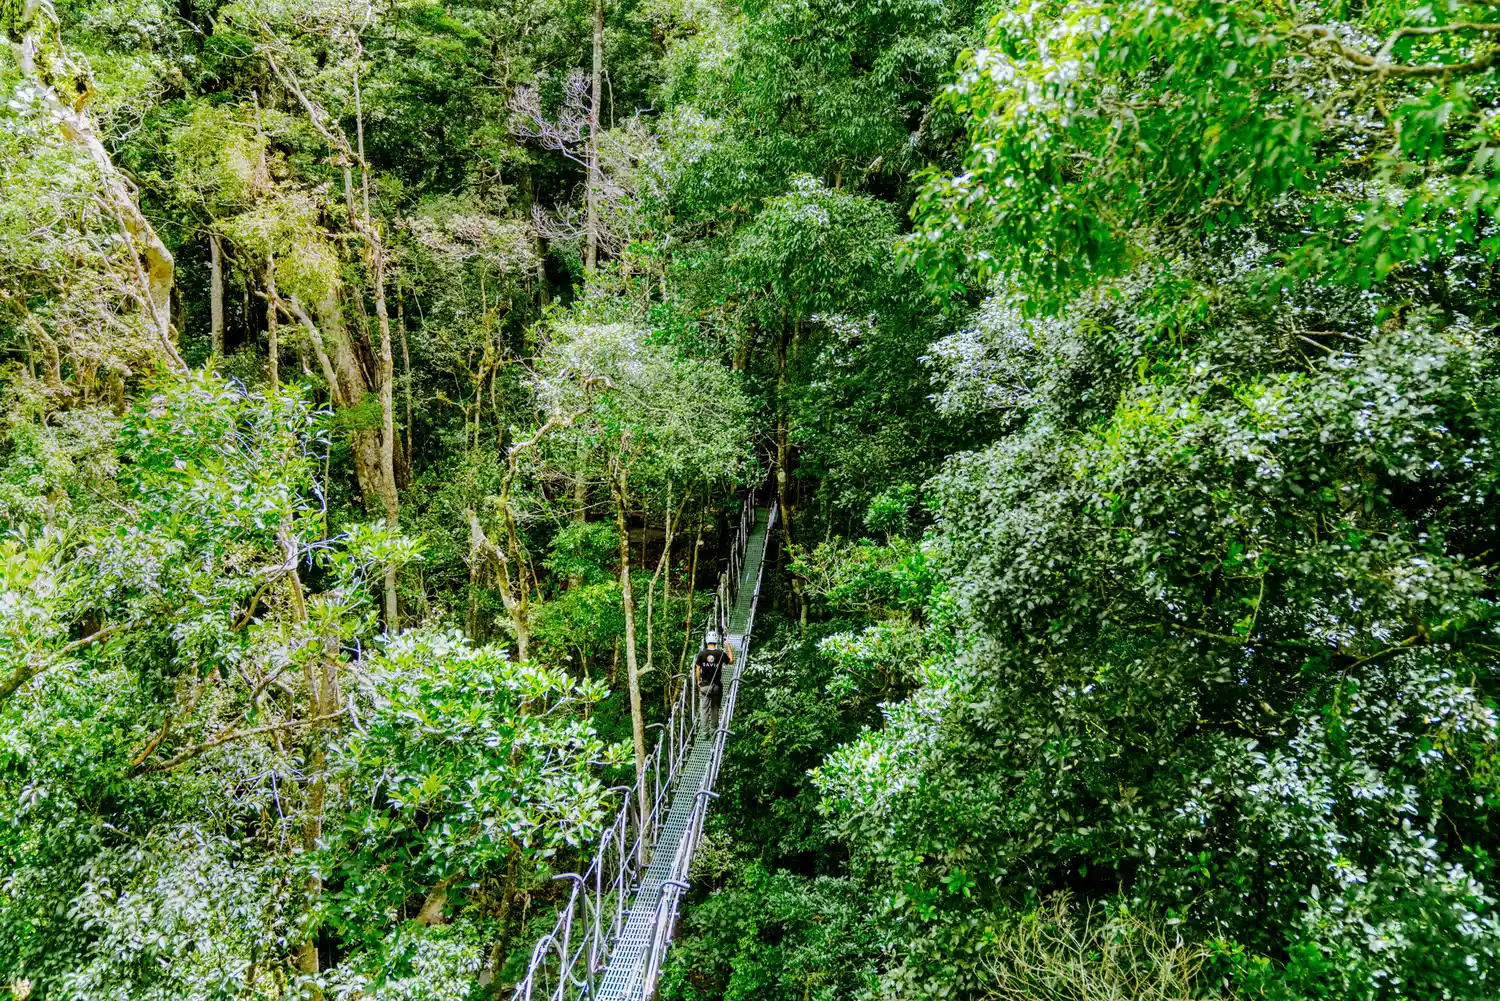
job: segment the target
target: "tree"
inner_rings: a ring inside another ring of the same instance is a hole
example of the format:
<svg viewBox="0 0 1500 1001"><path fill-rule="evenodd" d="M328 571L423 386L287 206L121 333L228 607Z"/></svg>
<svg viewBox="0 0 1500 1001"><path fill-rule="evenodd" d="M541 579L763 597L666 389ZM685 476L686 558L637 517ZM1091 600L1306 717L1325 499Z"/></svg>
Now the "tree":
<svg viewBox="0 0 1500 1001"><path fill-rule="evenodd" d="M381 422L378 491L388 525L394 530L399 525L399 501L395 468L396 437L394 419L394 359L386 293L386 252L380 225L371 212L371 172L364 151L364 131L360 84L364 53L357 26L335 22L322 26L335 35L346 34L351 46L348 62L354 99L355 140L352 144L340 125L320 104L307 94L266 25L260 25L260 35L268 40L260 49L277 80L305 111L308 121L333 151L342 175L344 199L350 226L361 240L378 327L377 376ZM385 614L387 628L393 632L399 629L395 569L389 568L385 585ZM359 166L359 184L357 193L351 171Z"/></svg>
<svg viewBox="0 0 1500 1001"><path fill-rule="evenodd" d="M1149 255L1179 253L1205 234L1229 234L1285 212L1277 248L1293 276L1326 278L1367 287L1394 271L1452 256L1461 246L1491 256L1495 245L1478 220L1493 214L1489 118L1475 96L1494 60L1481 47L1496 29L1486 12L1453 8L1355 14L1333 3L1290 9L1245 3L1172 8L1120 7L1102 35L1082 8L1033 20L1022 6L996 20L986 45L969 55L947 99L967 124L971 141L962 172L932 176L915 211L921 226L909 249L933 276L950 283L967 272L983 278L1016 267L1065 295L1089 284L1098 270L1119 275ZM1359 177L1359 190L1343 190L1338 181ZM1461 178L1452 185L1429 186L1436 176ZM1065 78L1051 72L1062 64L1079 67Z"/></svg>
<svg viewBox="0 0 1500 1001"><path fill-rule="evenodd" d="M744 336L752 339L758 329L771 333L775 362L776 440L776 482L783 532L789 552L796 543L796 511L788 488L793 476L793 394L791 375L798 350L806 350L805 331L835 324L838 319L820 314L857 306L891 258L894 229L889 209L873 199L829 190L813 177L796 178L792 191L767 201L759 215L736 235L733 266L752 299L752 316Z"/></svg>
<svg viewBox="0 0 1500 1001"><path fill-rule="evenodd" d="M1496 919L1490 866L1472 855L1487 808L1469 778L1495 738L1488 642L1489 468L1493 355L1471 326L1487 316L1489 144L1465 94L1489 61L1472 43L1492 29L1436 13L1233 5L1110 7L1108 31L1079 7L1002 13L951 94L971 139L961 170L931 175L907 250L941 284L990 275L989 297L968 327L934 346L940 406L1002 414L1011 432L954 458L928 485L934 525L924 545L944 586L927 603L921 686L874 731L831 756L816 777L827 817L894 891L888 925L921 927L890 941L889 989L924 993L989 991L983 958L1005 934L974 935L975 910L997 918L1063 889L1105 908L1168 914L1187 944L1215 942L1199 988L1283 996L1485 995Z"/></svg>
<svg viewBox="0 0 1500 1001"><path fill-rule="evenodd" d="M18 740L36 725L61 727L75 735L52 740L6 768L6 784L46 781L52 791L45 810L21 806L7 852L35 886L5 900L6 910L25 914L39 892L57 901L56 919L23 918L32 935L7 941L7 966L47 977L74 976L84 991L102 989L122 976L117 956L137 962L157 947L113 945L139 916L116 911L105 888L112 877L129 881L127 852L96 857L91 870L86 836L26 864L17 859L48 834L94 823L75 811L106 787L118 790L110 812L119 826L159 840L202 823L191 812L160 810L159 798L220 770L269 795L273 787L289 797L272 821L236 798L217 798L229 819L281 849L252 852L268 881L291 876L286 838L296 833L304 851L317 847L327 811L326 736L349 710L338 693L346 666L340 642L361 635L368 570L416 556L410 543L365 530L337 544L323 538L313 477L318 463L315 411L294 391L251 396L208 374L167 382L119 424L117 446L132 458L118 474L116 505L128 513L127 527L80 525L74 538L42 536L28 556L17 550L5 583L7 594L30 594L29 615L6 620L5 723ZM236 941L253 953L278 939L297 943L303 971L317 972L315 937L322 881L310 872L287 914L258 916ZM213 827L204 859L161 858L158 878L173 884L189 876L178 864L209 866L200 895L231 876L231 830ZM301 572L315 551L326 565L325 590L308 593ZM214 960L165 975L164 990L213 973ZM82 644L67 637L79 620L97 623ZM184 943L175 937L161 948L177 956ZM72 769L81 753L91 762L85 771ZM194 908L214 909L209 900L195 897ZM180 892L161 885L142 893Z"/></svg>
<svg viewBox="0 0 1500 1001"><path fill-rule="evenodd" d="M56 14L47 0L9 0L0 11L0 32L6 36L16 63L34 88L47 112L69 142L85 153L95 169L108 209L116 219L138 282L141 306L153 323L163 361L180 372L184 367L174 345L169 303L174 273L173 256L140 209L128 180L119 172L94 127L86 108L94 83L87 62L65 48Z"/></svg>
<svg viewBox="0 0 1500 1001"><path fill-rule="evenodd" d="M522 459L530 456L547 437L568 427L578 418L580 412L572 410L555 410L528 438L514 442L506 452L506 464L498 495L493 499L503 526L503 547L498 547L488 539L473 508L466 509L465 514L470 527L473 565L476 575L483 562L491 565L516 636L518 656L522 661L529 658L532 623L532 594L535 589L536 574L530 556L522 542L513 495ZM587 407L588 400L586 395L578 406ZM590 393L590 387L585 383L583 393Z"/></svg>
<svg viewBox="0 0 1500 1001"><path fill-rule="evenodd" d="M585 265L591 273L597 266L600 235L599 202L601 196L599 138L601 130L604 32L604 0L593 0L592 7L593 16L591 94L589 109L587 236Z"/></svg>
<svg viewBox="0 0 1500 1001"><path fill-rule="evenodd" d="M214 354L224 355L224 255L222 221L252 207L257 200L279 197L273 182L267 138L257 95L250 109L201 104L194 106L187 120L168 136L167 176L153 179L158 189L163 189L186 220L190 236L207 235L210 258L210 345ZM265 248L259 259L271 271L275 248ZM300 231L295 236L305 240L308 234ZM266 280L274 285L274 276L268 273Z"/></svg>
<svg viewBox="0 0 1500 1001"><path fill-rule="evenodd" d="M13 533L0 554L0 690L5 837L0 837L0 976L17 993L50 997L459 996L486 979L500 991L528 926L554 903L547 876L579 865L597 836L603 785L623 763L615 729L628 693L605 694L594 679L625 632L616 573L613 530L605 565L551 570L555 530L574 513L557 486L570 471L603 480L570 438L528 440L553 416L525 375L543 309L572 290L571 251L538 238L532 208L565 202L575 181L496 127L515 85L559 79L586 54L595 25L587 5L513 11L467 3L362 12L246 4L95 9L12 5L6 16L48 21L34 48L99 73L86 115L96 146L57 129L56 106L7 65L0 152L0 518ZM466 593L467 508L516 569L517 621L538 624L521 663L501 647L454 636L468 594L479 594L474 631L486 633L494 563ZM644 107L659 54L640 10L610 12L610 101ZM640 465L630 471L628 518L671 489L707 491L682 469L661 475ZM217 354L210 371L161 373L163 315L191 361ZM130 224L144 219L158 241L144 248ZM408 402L403 437L393 415L403 388ZM559 651L582 648L573 681ZM406 566L396 610L389 571ZM397 513L424 545L393 534ZM651 588L645 617L667 614ZM627 237L598 235L608 257ZM603 122L589 138L603 159ZM593 405L578 379L565 391Z"/></svg>
<svg viewBox="0 0 1500 1001"><path fill-rule="evenodd" d="M519 922L518 892L545 869L546 861L559 847L585 848L607 820L599 767L624 762L625 746L606 746L576 708L604 698L603 683L576 680L530 662L512 660L496 648L477 648L455 634L417 633L401 637L369 666L376 693L364 729L351 734L332 750L334 770L344 775L344 829L326 854L326 862L345 884L361 887L340 902L338 919L348 933L380 952L387 938L390 918L414 892L426 898L415 920L430 927L448 921L447 910L462 898L494 901L495 938L486 961L492 978L500 976ZM473 892L492 880L499 886Z"/></svg>
<svg viewBox="0 0 1500 1001"><path fill-rule="evenodd" d="M582 454L598 456L608 480L619 547L619 577L640 806L644 814L647 793L643 772L646 757L644 712L642 708L636 630L636 609L631 568L629 514L641 480L673 478L678 482L744 479L750 468L751 455L744 422L749 406L727 371L714 363L679 357L638 328L623 323L561 326L553 330L538 367L553 378L542 403L552 411L570 407L581 411L569 434L585 445ZM559 375L573 374L600 388L584 409ZM576 447L562 452L569 456L581 454Z"/></svg>
<svg viewBox="0 0 1500 1001"><path fill-rule="evenodd" d="M0 852L15 883L0 895L6 926L0 960L10 975L85 994L129 988L143 996L203 996L226 976L257 996L281 996L289 957L312 990L395 979L423 937L402 919L403 902L416 893L428 902L408 915L421 930L457 920L496 971L518 926L517 899L555 848L578 849L596 836L606 807L601 771L623 761L623 750L601 742L584 715L605 689L439 631L415 631L379 648L369 587L388 561L407 563L418 554L412 543L366 527L329 539L315 479L327 445L316 413L294 387L251 395L206 374L161 385L149 401L99 436L34 442L32 452L66 443L75 455L128 453L130 467L106 469L107 498L130 513L129 527L87 525L7 544L0 565L8 606L0 671L0 728L22 752L0 766L11 809ZM343 966L327 969L316 944L331 933L361 950ZM103 846L87 833L101 822L132 836ZM442 960L457 971L476 954L460 951ZM95 623L82 642L69 638L79 621ZM5 467L7 477L29 468L24 454Z"/></svg>

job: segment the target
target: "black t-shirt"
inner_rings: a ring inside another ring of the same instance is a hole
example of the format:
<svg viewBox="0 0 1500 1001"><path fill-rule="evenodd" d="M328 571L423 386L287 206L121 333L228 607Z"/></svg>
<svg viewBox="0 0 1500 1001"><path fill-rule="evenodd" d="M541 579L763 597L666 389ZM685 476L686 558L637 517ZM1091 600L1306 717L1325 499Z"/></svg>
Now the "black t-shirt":
<svg viewBox="0 0 1500 1001"><path fill-rule="evenodd" d="M695 657L695 664L699 671L699 683L706 686L719 683L722 666L728 663L728 657L724 648L709 649L705 648Z"/></svg>

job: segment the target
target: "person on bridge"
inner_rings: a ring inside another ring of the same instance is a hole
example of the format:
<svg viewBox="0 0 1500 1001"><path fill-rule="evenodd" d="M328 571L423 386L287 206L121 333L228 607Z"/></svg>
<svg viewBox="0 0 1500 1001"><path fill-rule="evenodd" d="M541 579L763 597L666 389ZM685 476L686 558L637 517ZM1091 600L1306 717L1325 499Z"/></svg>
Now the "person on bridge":
<svg viewBox="0 0 1500 1001"><path fill-rule="evenodd" d="M700 699L700 720L706 725L705 732L711 732L717 728L722 691L722 670L724 666L734 664L733 650L726 644L720 649L718 632L711 629L705 637L705 646L695 658L694 666Z"/></svg>

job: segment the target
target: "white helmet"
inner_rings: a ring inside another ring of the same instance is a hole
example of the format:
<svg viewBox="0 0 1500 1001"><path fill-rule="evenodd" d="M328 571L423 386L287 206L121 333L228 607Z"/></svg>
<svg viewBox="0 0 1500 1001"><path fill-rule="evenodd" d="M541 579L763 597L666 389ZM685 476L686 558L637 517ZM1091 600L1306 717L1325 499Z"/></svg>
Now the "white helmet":
<svg viewBox="0 0 1500 1001"><path fill-rule="evenodd" d="M717 645L720 641L719 631L711 626L705 633L704 640L705 645L712 644Z"/></svg>

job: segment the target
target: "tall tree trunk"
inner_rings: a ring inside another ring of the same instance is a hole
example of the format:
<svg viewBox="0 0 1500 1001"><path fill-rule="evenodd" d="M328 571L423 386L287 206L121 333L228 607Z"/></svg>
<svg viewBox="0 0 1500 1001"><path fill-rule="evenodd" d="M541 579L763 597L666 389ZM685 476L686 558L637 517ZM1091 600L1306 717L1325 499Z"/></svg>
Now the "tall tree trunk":
<svg viewBox="0 0 1500 1001"><path fill-rule="evenodd" d="M224 313L222 255L221 238L217 233L210 231L209 236L210 262L210 277L211 341L213 354L217 357L222 357L224 353Z"/></svg>
<svg viewBox="0 0 1500 1001"><path fill-rule="evenodd" d="M359 64L364 52L357 34L353 82L357 145L352 149L345 135L322 107L307 96L293 74L283 69L271 48L261 50L274 75L302 105L311 123L337 154L343 178L345 204L351 226L364 241L380 333L377 379L382 413L382 433L374 439L374 469L368 469L368 456L360 456L370 446L355 433L356 470L368 509L372 496L379 499L385 510L387 523L393 530L399 526L399 504L394 473L395 455L393 400L393 361L390 326L385 297L385 262L380 232L373 222L370 204L370 175L365 157ZM335 353L334 360L342 379L347 379L346 395L352 402L362 401L367 383L362 373L356 373L358 362L344 334L344 354ZM385 605L387 630L394 631L398 628L394 568L386 572ZM353 163L360 167L362 213L357 211L352 176ZM363 297L355 299L363 317ZM341 313L338 327L344 332Z"/></svg>
<svg viewBox="0 0 1500 1001"><path fill-rule="evenodd" d="M84 106L94 87L87 62L66 50L52 5L31 1L0 4L0 34L9 39L14 58L23 75L35 87L52 120L57 122L64 137L87 154L99 174L104 204L116 218L132 258L143 301L155 328L159 349L169 368L182 373L187 370L172 340L171 301L175 264L172 254L138 206L134 187L115 166ZM62 94L70 95L70 101L63 101Z"/></svg>
<svg viewBox="0 0 1500 1001"><path fill-rule="evenodd" d="M578 474L573 483L573 507L571 515L573 521L587 521L588 504L587 447L580 446L579 451Z"/></svg>
<svg viewBox="0 0 1500 1001"><path fill-rule="evenodd" d="M32 313L26 312L25 321L29 330L37 335L43 356L44 381L50 391L60 397L68 394L62 380L60 351L56 342Z"/></svg>
<svg viewBox="0 0 1500 1001"><path fill-rule="evenodd" d="M693 617L696 592L696 579L698 555L702 545L703 525L703 518L700 510L693 549L690 560L688 591L688 602L684 622L684 637L676 672L680 674L685 670L686 655L689 650L693 632Z"/></svg>
<svg viewBox="0 0 1500 1001"><path fill-rule="evenodd" d="M394 369L391 333L384 292L384 266L383 249L378 242L374 246L376 295L375 302L380 332L380 399L382 414L381 485L387 525L392 532L399 528L399 505L395 469L395 439L393 391L394 383ZM385 572L385 614L387 631L393 634L399 630L395 567L390 565Z"/></svg>
<svg viewBox="0 0 1500 1001"><path fill-rule="evenodd" d="M586 446L580 446L578 454L578 471L573 483L573 505L570 520L582 522L587 520L588 508L588 486L587 467L588 451ZM583 579L581 574L575 573L569 576L568 588L582 587Z"/></svg>
<svg viewBox="0 0 1500 1001"><path fill-rule="evenodd" d="M784 553L790 558L794 555L794 513L789 487L790 475L791 447L789 437L789 403L786 398L789 376L789 350L795 349L800 333L800 320L796 321L788 332L784 314L777 346L777 383L778 413L776 435L777 452L776 475L777 493ZM804 582L800 576L791 575L792 597L797 606L801 631L805 636L807 601L804 591Z"/></svg>
<svg viewBox="0 0 1500 1001"><path fill-rule="evenodd" d="M329 388L330 394L335 405L346 405L338 380L319 328L294 294L290 301L284 304L288 313L302 323Z"/></svg>
<svg viewBox="0 0 1500 1001"><path fill-rule="evenodd" d="M325 807L326 791L324 773L327 764L319 732L313 727L308 734L305 755L306 766L313 777L309 784L303 820L303 848L306 853L315 851L322 832L322 820ZM305 974L317 974L320 967L316 932L309 928L307 936L298 946L296 964L299 971ZM309 917L316 907L322 891L321 878L314 873L306 877L304 889Z"/></svg>
<svg viewBox="0 0 1500 1001"><path fill-rule="evenodd" d="M345 323L337 290L331 289L318 306L319 328L339 387L335 392L335 399L347 406L356 406L363 402L370 390L356 352L356 346ZM353 430L350 435L356 476L365 508L371 513L383 505L380 435L372 430Z"/></svg>
<svg viewBox="0 0 1500 1001"><path fill-rule="evenodd" d="M480 575L480 565L479 554L471 541L468 607L466 629L468 637L477 644L481 641L478 631L478 594Z"/></svg>
<svg viewBox="0 0 1500 1001"><path fill-rule="evenodd" d="M506 609L517 637L518 659L526 661L529 657L529 614L530 604L524 580L524 573L518 545L512 545L513 556L509 557L487 537L474 508L466 508L464 512L470 528L471 551L470 608L470 633L474 632L477 609L477 584L483 579L482 568L489 568L491 577L501 592L503 605ZM516 563L516 580L511 577L511 564Z"/></svg>
<svg viewBox="0 0 1500 1001"><path fill-rule="evenodd" d="M336 395L344 406L358 406L368 392L368 384L356 353L357 348L348 330L338 287L330 287L317 307L318 322L337 381Z"/></svg>
<svg viewBox="0 0 1500 1001"><path fill-rule="evenodd" d="M268 339L269 381L273 393L279 393L279 348L277 291L275 281L275 253L268 255L266 267L267 300L266 311L267 335Z"/></svg>
<svg viewBox="0 0 1500 1001"><path fill-rule="evenodd" d="M731 366L733 371L743 371L747 368L753 350L758 328L757 324L749 319L737 340Z"/></svg>
<svg viewBox="0 0 1500 1001"><path fill-rule="evenodd" d="M590 274L596 269L600 234L599 217L600 182L598 137L600 129L600 111L602 103L603 47L604 41L604 0L593 0L593 59L592 88L589 122L586 268Z"/></svg>
<svg viewBox="0 0 1500 1001"><path fill-rule="evenodd" d="M789 552L793 542L792 529L792 513L789 503L788 485L790 448L789 439L789 402L787 398L789 364L788 360L790 332L783 317L782 328L777 343L777 421L776 436L777 458L776 479L782 534L786 549Z"/></svg>
<svg viewBox="0 0 1500 1001"><path fill-rule="evenodd" d="M626 506L628 495L628 473L622 465L611 461L611 485L614 502L616 524L619 537L619 547L627 672L636 762L636 772L640 814L643 823L647 814L648 796L645 784L645 757L644 724L635 635L635 612L630 569L630 551L626 517Z"/></svg>
<svg viewBox="0 0 1500 1001"><path fill-rule="evenodd" d="M404 308L404 299L398 286L397 314L400 337L402 346L405 383L406 424L405 457L405 481L409 488L413 477L413 466L414 458L412 440L414 422L413 413L413 397L412 382Z"/></svg>
<svg viewBox="0 0 1500 1001"><path fill-rule="evenodd" d="M514 926L515 903L519 893L521 851L519 845L514 844L508 856L505 876L501 892L498 920L501 935L492 948L489 958L492 990L500 987L499 977L509 955Z"/></svg>
<svg viewBox="0 0 1500 1001"><path fill-rule="evenodd" d="M667 484L664 532L664 547L648 589L646 644L646 665L643 673L648 673L654 669L654 601L658 581L663 581L663 599L664 615L670 614L670 594L671 552L675 525L687 503L688 497L684 496L682 506L674 513L672 506L672 484L669 478ZM663 685L665 707L670 707L672 696L671 685L669 681ZM667 660L670 665L669 654Z"/></svg>
<svg viewBox="0 0 1500 1001"><path fill-rule="evenodd" d="M395 472L394 367L391 328L387 307L385 265L382 237L372 217L370 202L371 181L365 156L359 64L362 49L356 56L353 83L358 161L360 166L362 213L361 228L366 244L373 286L372 290L380 338L378 365L379 394L382 414L381 461L381 492L388 530L399 529L399 502ZM387 632L394 634L399 628L396 582L396 569L387 567L385 578L385 615Z"/></svg>
<svg viewBox="0 0 1500 1001"><path fill-rule="evenodd" d="M303 847L305 852L315 852L322 835L327 793L326 756L329 722L311 726L305 739L304 750L308 780L307 798L303 818ZM317 669L309 661L304 668L304 679L308 689L309 711L314 718L334 713L341 702L337 678L339 647L338 634L330 630L323 635L323 654ZM296 965L300 972L316 975L320 967L316 931L309 928L308 936L297 947ZM304 884L309 915L316 909L323 890L321 877L311 873ZM323 993L315 989L312 997L320 999ZM295 586L300 599L300 581Z"/></svg>

